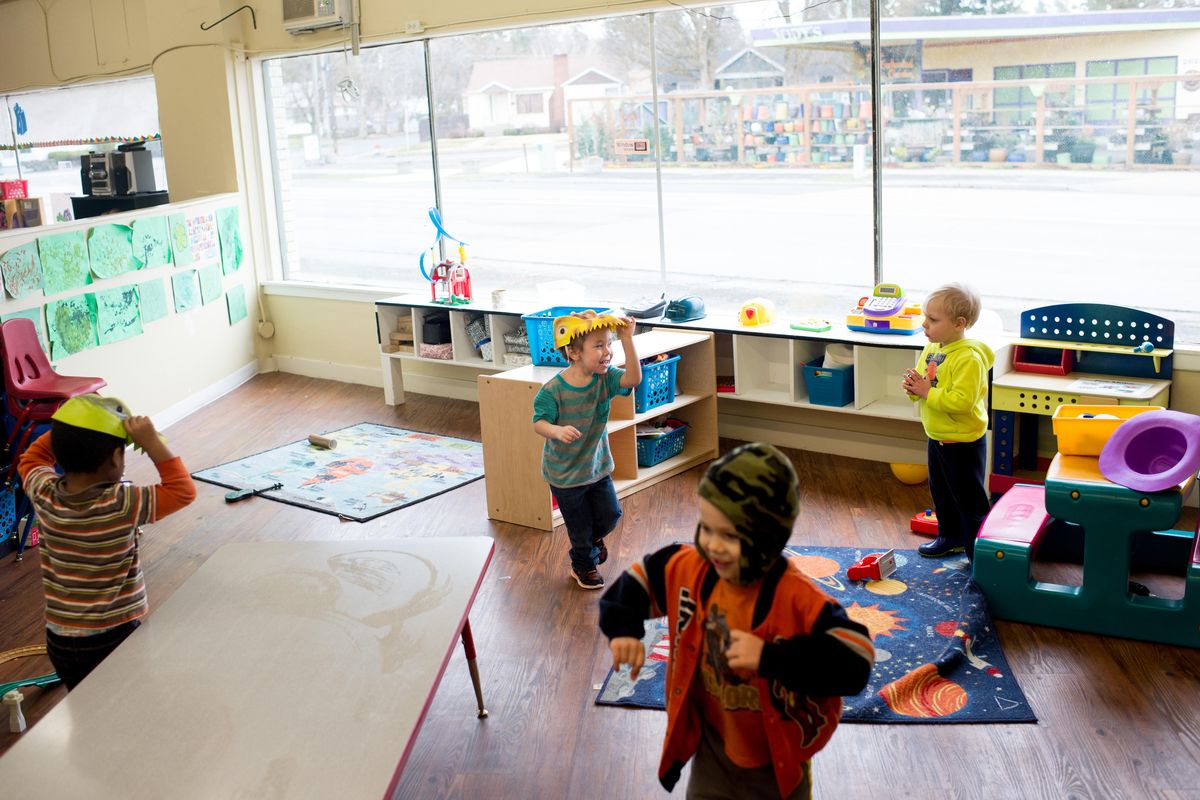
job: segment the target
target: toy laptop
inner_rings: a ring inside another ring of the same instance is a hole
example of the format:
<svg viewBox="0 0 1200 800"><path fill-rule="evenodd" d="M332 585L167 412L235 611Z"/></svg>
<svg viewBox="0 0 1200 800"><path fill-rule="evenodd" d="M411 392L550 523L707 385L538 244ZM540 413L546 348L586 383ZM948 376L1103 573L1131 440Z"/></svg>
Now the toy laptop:
<svg viewBox="0 0 1200 800"><path fill-rule="evenodd" d="M896 284L881 283L875 286L871 296L859 298L857 307L847 315L846 324L849 329L871 333L912 335L921 329L921 309L919 303L908 303L900 286Z"/></svg>

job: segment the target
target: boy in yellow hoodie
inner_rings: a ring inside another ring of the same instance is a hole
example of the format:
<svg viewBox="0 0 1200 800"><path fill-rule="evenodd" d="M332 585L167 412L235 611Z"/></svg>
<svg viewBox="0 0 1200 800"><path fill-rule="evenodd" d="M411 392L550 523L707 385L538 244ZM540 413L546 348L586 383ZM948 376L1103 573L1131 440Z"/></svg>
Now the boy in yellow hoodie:
<svg viewBox="0 0 1200 800"><path fill-rule="evenodd" d="M994 354L985 343L965 337L965 331L977 322L982 304L977 292L960 284L947 284L932 292L926 300L923 327L928 342L918 358L916 370L907 370L902 385L912 400L919 402L923 427L929 439L927 446L930 490L938 521L938 537L917 549L922 556L937 558L965 551L972 558L975 537L991 506L985 484L988 374L994 362Z"/></svg>

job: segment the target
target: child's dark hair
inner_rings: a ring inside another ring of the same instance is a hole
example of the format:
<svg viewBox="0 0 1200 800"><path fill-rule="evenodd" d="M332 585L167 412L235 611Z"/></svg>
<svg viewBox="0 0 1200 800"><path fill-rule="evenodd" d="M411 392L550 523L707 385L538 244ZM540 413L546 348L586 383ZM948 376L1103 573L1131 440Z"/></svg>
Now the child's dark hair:
<svg viewBox="0 0 1200 800"><path fill-rule="evenodd" d="M68 473L86 473L94 471L111 458L113 451L127 446L125 440L108 434L79 427L56 420L52 420L50 441L57 463Z"/></svg>

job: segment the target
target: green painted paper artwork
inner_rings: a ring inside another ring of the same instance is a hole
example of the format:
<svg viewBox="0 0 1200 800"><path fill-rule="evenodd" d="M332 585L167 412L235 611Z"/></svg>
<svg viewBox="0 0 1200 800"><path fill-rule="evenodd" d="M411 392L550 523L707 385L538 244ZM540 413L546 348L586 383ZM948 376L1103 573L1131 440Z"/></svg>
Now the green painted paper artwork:
<svg viewBox="0 0 1200 800"><path fill-rule="evenodd" d="M222 296L222 273L220 268L216 263L198 268L202 304L207 305Z"/></svg>
<svg viewBox="0 0 1200 800"><path fill-rule="evenodd" d="M137 268L133 258L132 247L132 229L126 225L109 224L92 227L88 232L88 247L92 273L98 278L104 279L118 276Z"/></svg>
<svg viewBox="0 0 1200 800"><path fill-rule="evenodd" d="M13 248L0 255L0 273L2 273L4 286L15 300L41 290L43 286L43 276L36 241L32 241Z"/></svg>
<svg viewBox="0 0 1200 800"><path fill-rule="evenodd" d="M14 318L24 318L29 319L34 322L37 332L40 344L45 352L49 353L49 348L43 318L42 306L31 308L0 315L0 323L7 321Z"/></svg>
<svg viewBox="0 0 1200 800"><path fill-rule="evenodd" d="M230 326L235 324L247 316L247 309L245 291L244 285L238 284L230 289L226 294L228 316Z"/></svg>
<svg viewBox="0 0 1200 800"><path fill-rule="evenodd" d="M44 290L47 295L54 295L84 286L91 283L89 260L86 236L84 231L66 233L39 237L38 246L44 281Z"/></svg>
<svg viewBox="0 0 1200 800"><path fill-rule="evenodd" d="M243 257L243 251L240 228L238 207L219 208L216 212L221 254L221 263L224 274L230 274L239 270Z"/></svg>
<svg viewBox="0 0 1200 800"><path fill-rule="evenodd" d="M176 267L183 267L191 264L194 260L188 237L188 230L185 215L181 214L168 216L168 236L173 262Z"/></svg>
<svg viewBox="0 0 1200 800"><path fill-rule="evenodd" d="M47 325L52 348L51 359L56 359L97 346L96 313L96 302L95 295L89 293L47 303L46 308Z"/></svg>
<svg viewBox="0 0 1200 800"><path fill-rule="evenodd" d="M175 311L178 313L186 311L196 307L200 304L200 298L195 270L186 270L172 275L171 279L174 298Z"/></svg>
<svg viewBox="0 0 1200 800"><path fill-rule="evenodd" d="M169 312L164 281L157 279L138 284L138 290L140 301L141 320L143 324L158 320L167 316Z"/></svg>
<svg viewBox="0 0 1200 800"><path fill-rule="evenodd" d="M136 219L132 223L133 236L132 245L133 257L139 269L163 266L171 263L171 253L168 232L167 218L159 216Z"/></svg>
<svg viewBox="0 0 1200 800"><path fill-rule="evenodd" d="M127 285L119 288L96 293L96 323L99 342L102 345L119 341L143 333L138 290L136 285Z"/></svg>

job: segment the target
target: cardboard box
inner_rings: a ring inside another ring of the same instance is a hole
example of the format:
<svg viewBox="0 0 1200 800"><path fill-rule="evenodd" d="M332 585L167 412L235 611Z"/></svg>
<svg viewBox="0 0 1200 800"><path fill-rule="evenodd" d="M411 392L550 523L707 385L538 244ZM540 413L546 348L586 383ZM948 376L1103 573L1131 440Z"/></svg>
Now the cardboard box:
<svg viewBox="0 0 1200 800"><path fill-rule="evenodd" d="M53 193L44 198L43 211L45 223L73 221L75 217L70 195L65 193Z"/></svg>
<svg viewBox="0 0 1200 800"><path fill-rule="evenodd" d="M40 198L23 198L21 199L7 199L0 201L0 230L32 227L36 227L43 224L42 208Z"/></svg>

